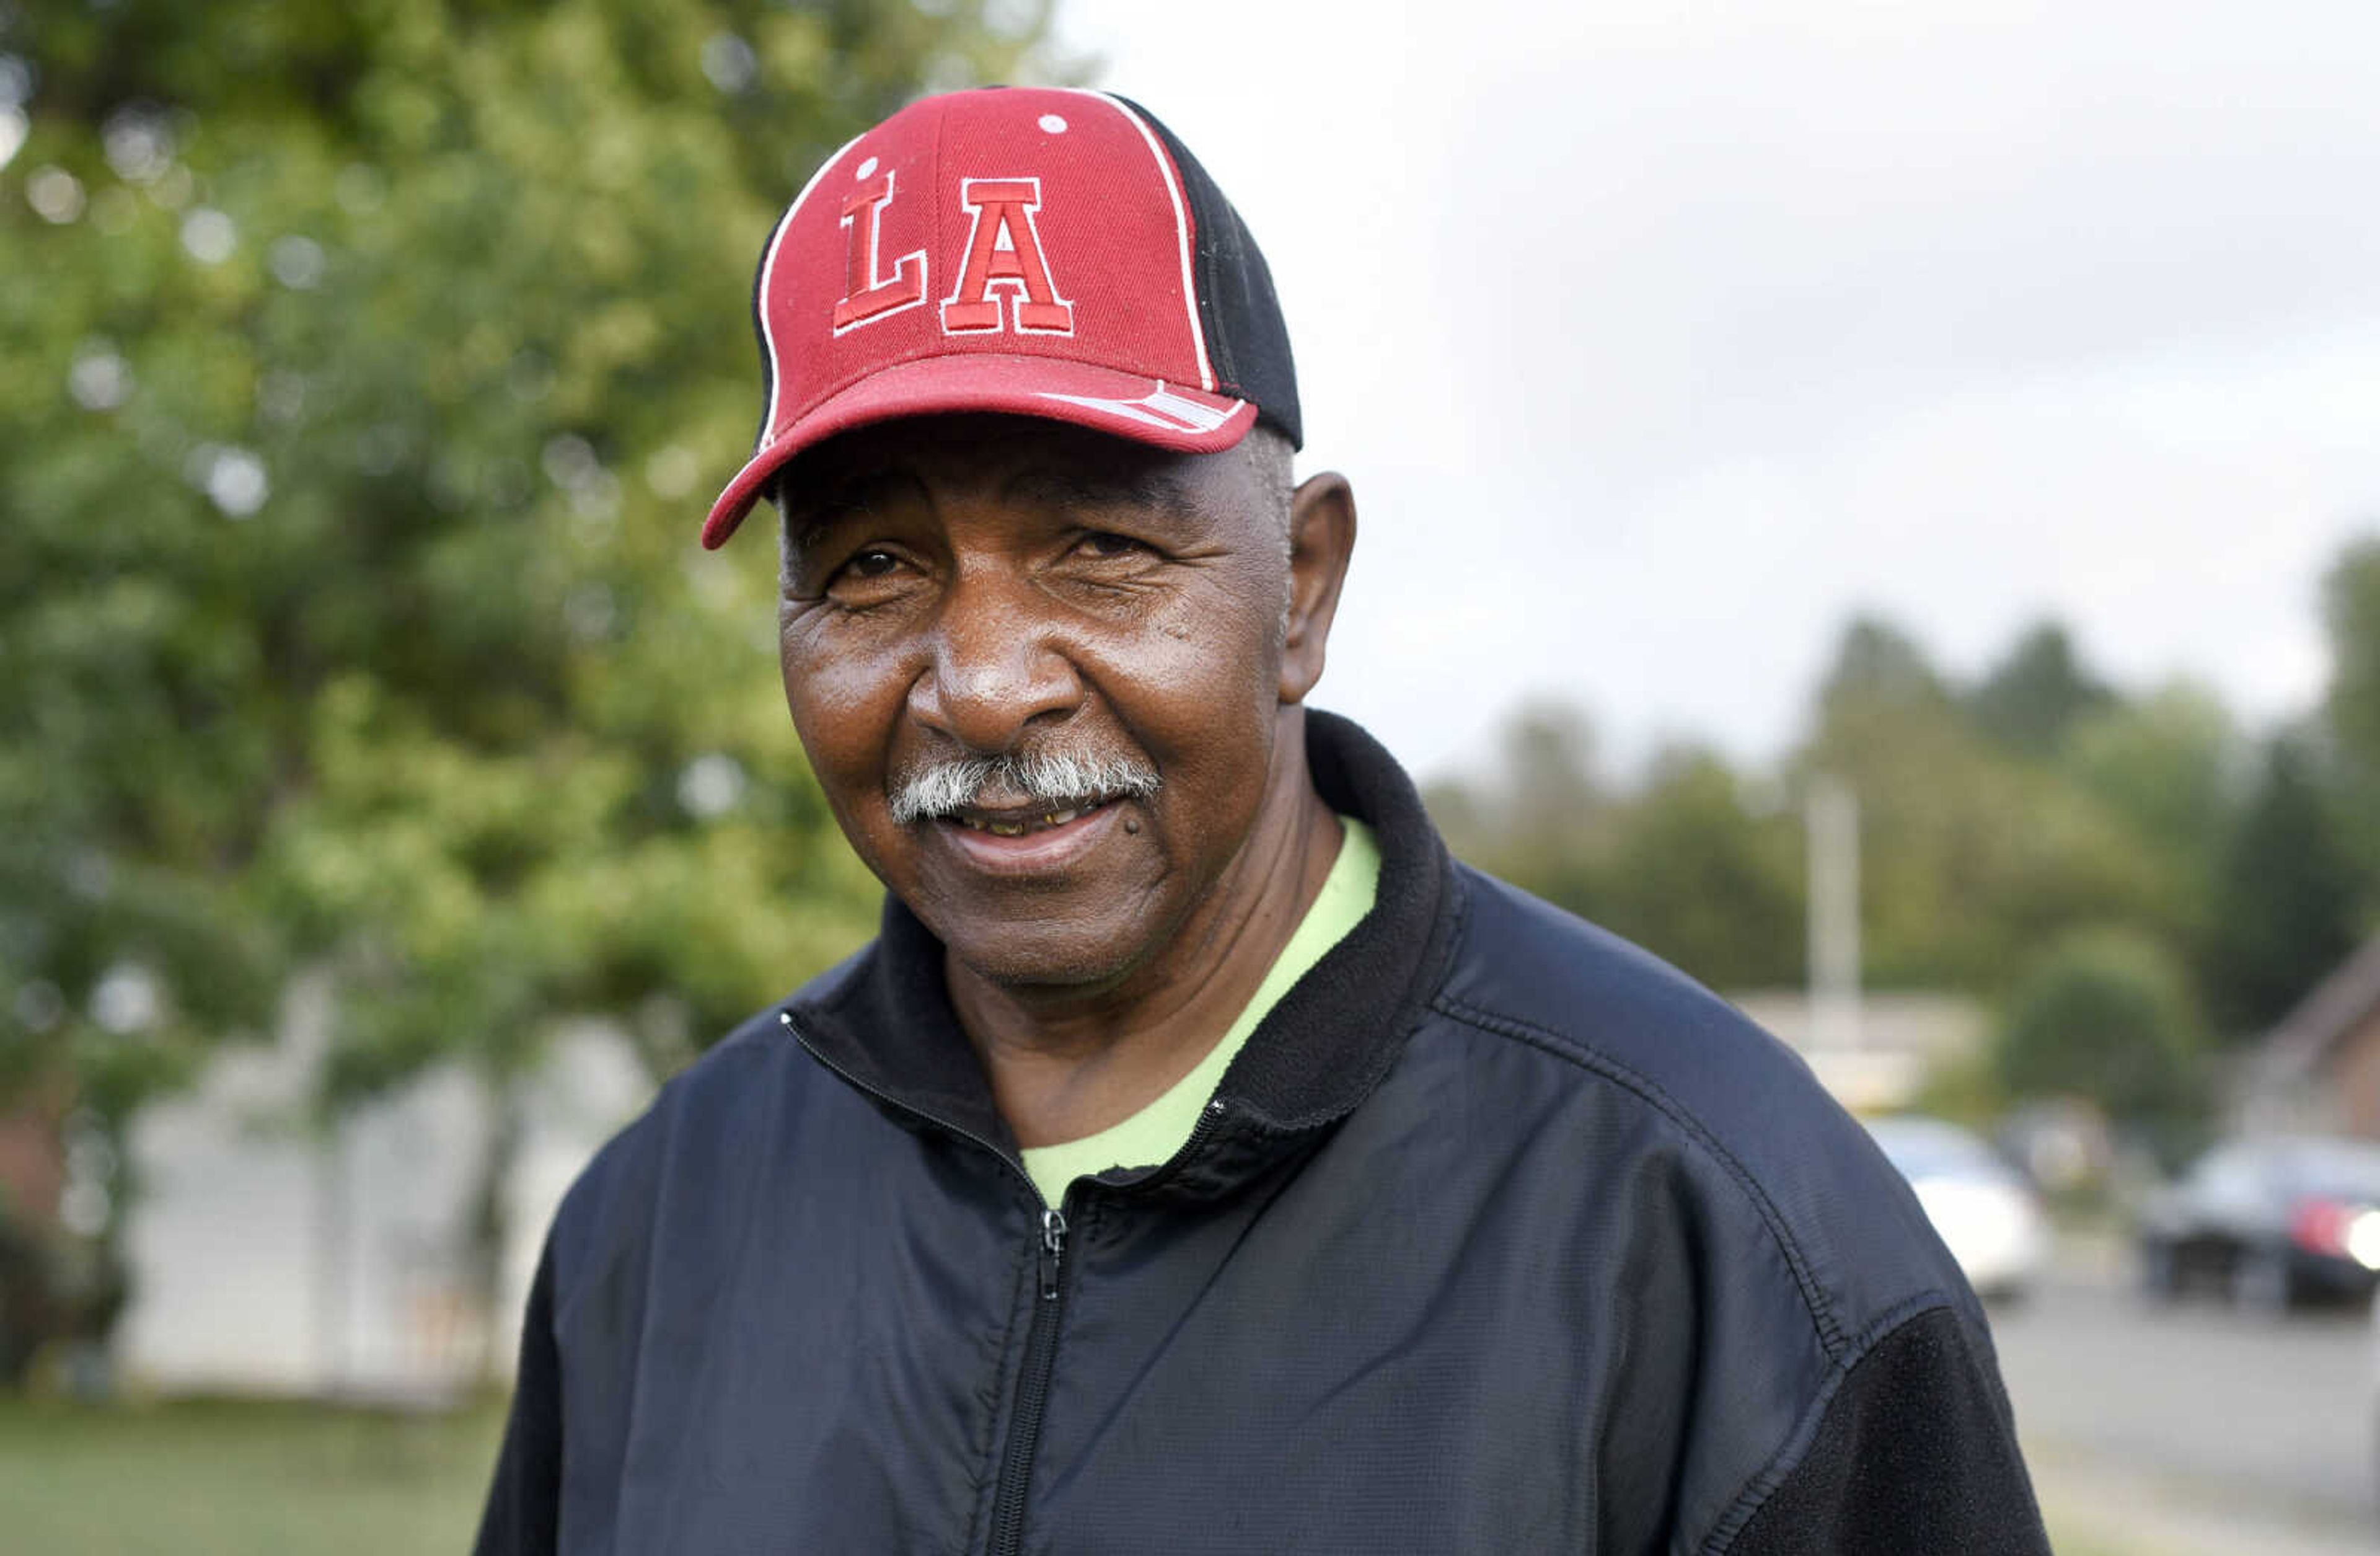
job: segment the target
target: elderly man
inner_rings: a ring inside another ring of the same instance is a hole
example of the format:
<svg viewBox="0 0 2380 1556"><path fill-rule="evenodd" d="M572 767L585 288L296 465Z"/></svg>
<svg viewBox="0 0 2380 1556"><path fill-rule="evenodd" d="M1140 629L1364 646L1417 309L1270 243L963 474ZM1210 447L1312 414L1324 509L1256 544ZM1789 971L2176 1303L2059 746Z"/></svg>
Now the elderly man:
<svg viewBox="0 0 2380 1556"><path fill-rule="evenodd" d="M1786 1050L1660 963L1449 858L1404 773L1354 724L1308 710L1357 528L1348 484L1333 474L1290 484L1300 419L1289 346L1265 264L1237 216L1182 143L1136 105L1098 93L1007 89L922 100L829 158L769 238L754 298L770 394L757 452L709 517L715 546L764 493L783 513L781 657L793 723L844 832L889 890L879 940L719 1045L598 1157L560 1210L530 1300L515 1409L480 1543L482 1552L1970 1551L2046 1550L1981 1310L1896 1174Z"/></svg>

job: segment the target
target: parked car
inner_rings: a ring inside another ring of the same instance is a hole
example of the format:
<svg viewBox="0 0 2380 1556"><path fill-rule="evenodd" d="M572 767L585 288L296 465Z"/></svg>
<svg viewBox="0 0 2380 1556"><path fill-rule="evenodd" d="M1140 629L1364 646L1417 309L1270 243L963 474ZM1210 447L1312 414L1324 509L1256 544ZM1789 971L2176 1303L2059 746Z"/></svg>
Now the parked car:
<svg viewBox="0 0 2380 1556"><path fill-rule="evenodd" d="M2369 1298L2380 1281L2380 1146L2362 1141L2313 1137L2277 1136L2237 1138L2220 1143L2197 1161L2178 1181L2153 1195L2143 1208L2136 1232L2142 1285L2153 1296L2168 1297L2197 1286L2216 1286L2245 1310L2276 1315L2304 1300Z"/></svg>
<svg viewBox="0 0 2380 1556"><path fill-rule="evenodd" d="M1946 1121L1917 1115L1897 1115L1867 1121L1867 1127L1891 1162L1910 1183L1934 1227L1979 1295L1988 1300L2010 1300L2024 1295L2038 1278L2049 1253L2048 1227L2037 1197L2024 1176L1974 1135Z"/></svg>

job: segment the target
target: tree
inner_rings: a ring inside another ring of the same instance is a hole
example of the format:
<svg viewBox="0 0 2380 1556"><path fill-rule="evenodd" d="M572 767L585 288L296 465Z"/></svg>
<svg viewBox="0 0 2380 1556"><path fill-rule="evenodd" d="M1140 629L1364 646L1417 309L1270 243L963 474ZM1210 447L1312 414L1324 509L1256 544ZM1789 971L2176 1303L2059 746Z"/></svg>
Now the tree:
<svg viewBox="0 0 2380 1556"><path fill-rule="evenodd" d="M2360 893L2368 907L2380 896L2380 534L2358 541L2345 549L2325 576L2321 598L2331 654L2331 675L2324 704L2324 715L2339 763L2336 797L2361 876Z"/></svg>
<svg viewBox="0 0 2380 1556"><path fill-rule="evenodd" d="M2096 927L2064 935L2034 958L2010 997L1993 1051L1998 1079L2007 1094L2017 1099L2078 1097L2096 1103L2112 1117L2171 1137L2203 1117L2207 1100L2204 1026L2186 975L2169 951L2153 940L2120 927Z"/></svg>
<svg viewBox="0 0 2380 1556"><path fill-rule="evenodd" d="M1609 789L1595 771L1593 734L1585 715L1561 704L1539 703L1521 709L1505 725L1494 772L1430 788L1429 808L1457 853L1490 872L1638 942L1708 983L1725 989L1770 986L1798 979L1803 963L1801 845L1797 821L1745 804L1742 783L1718 754L1680 745L1659 753L1633 791Z"/></svg>
<svg viewBox="0 0 2380 1556"><path fill-rule="evenodd" d="M1806 966L1804 856L1800 818L1780 808L1759 812L1746 803L1742 780L1715 752L1680 746L1658 756L1643 788L1613 820L1611 841L1603 854L1596 895L1602 923L1660 954L1697 979L1720 990L1764 989L1800 983Z"/></svg>
<svg viewBox="0 0 2380 1556"><path fill-rule="evenodd" d="M1500 748L1505 770L1505 800L1512 824L1534 836L1577 831L1593 818L1602 798L1596 770L1595 741L1590 724L1578 710L1560 703L1540 702L1524 707L1508 723Z"/></svg>
<svg viewBox="0 0 2380 1556"><path fill-rule="evenodd" d="M1566 704L1542 701L1524 705L1507 721L1500 734L1496 764L1489 772L1432 784L1426 793L1430 811L1458 856L1575 912L1591 915L1596 911L1595 855L1608 798L1596 770L1594 732L1583 712Z"/></svg>
<svg viewBox="0 0 2380 1556"><path fill-rule="evenodd" d="M2316 754L2303 736L2283 735L2269 743L2262 779L2224 853L2216 892L2211 970L2212 1002L2220 1019L2235 1035L2253 1035L2271 1026L2352 952L2360 942L2359 879L2339 838Z"/></svg>
<svg viewBox="0 0 2380 1556"><path fill-rule="evenodd" d="M876 891L843 845L787 727L771 661L768 560L693 551L702 496L745 452L755 400L749 269L776 213L822 155L920 89L1037 70L1038 13L998 28L969 0L917 9L842 0L793 8L754 0L397 0L355 7L30 0L0 13L11 81L30 85L30 136L0 177L0 229L13 281L0 298L0 1059L19 1082L62 1075L111 1124L222 1038L262 1030L294 970L318 968L339 989L324 1106L334 1110L445 1055L477 1064L504 1090L566 1012L628 1018L658 1070L848 949L870 928Z"/></svg>
<svg viewBox="0 0 2380 1556"><path fill-rule="evenodd" d="M2067 732L2057 760L2061 771L2125 821L2143 840L2163 852L2209 867L2235 821L2247 788L2253 752L2223 705L2210 689L2187 681L2170 684L2135 700L2106 703L2079 718Z"/></svg>
<svg viewBox="0 0 2380 1556"><path fill-rule="evenodd" d="M2237 828L2252 775L2254 750L2214 694L2191 683L2174 683L2138 699L2113 701L2080 718L2069 730L2056 758L2057 769L2119 821L2148 857L2159 863L2171 887L2157 903L2147 905L2146 927L2159 930L2204 978L2214 959L2213 940L2220 916L2217 883L2226 847Z"/></svg>
<svg viewBox="0 0 2380 1556"><path fill-rule="evenodd" d="M1982 731L2012 750L2036 757L2050 756L2077 721L2115 702L2114 694L2082 666L2063 626L2046 621L2029 629L1966 699L1972 716Z"/></svg>
<svg viewBox="0 0 2380 1556"><path fill-rule="evenodd" d="M1916 640L1896 625L1876 615L1862 614L1854 617L1842 633L1832 665L1823 681L1816 699L1822 723L1832 726L1891 711L1937 709L1947 702L1948 689Z"/></svg>
<svg viewBox="0 0 2380 1556"><path fill-rule="evenodd" d="M1799 773L1826 772L1850 784L1861 800L1863 842L1863 938L1869 982L1884 986L1932 986L1996 996L2005 991L2029 952L2066 930L2109 920L2164 926L2180 894L2172 864L2137 838L2105 805L2052 768L2015 754L1979 730L1960 700L1950 696L1912 639L1887 624L1865 619L1852 623L1816 702L1814 728L1791 766Z"/></svg>

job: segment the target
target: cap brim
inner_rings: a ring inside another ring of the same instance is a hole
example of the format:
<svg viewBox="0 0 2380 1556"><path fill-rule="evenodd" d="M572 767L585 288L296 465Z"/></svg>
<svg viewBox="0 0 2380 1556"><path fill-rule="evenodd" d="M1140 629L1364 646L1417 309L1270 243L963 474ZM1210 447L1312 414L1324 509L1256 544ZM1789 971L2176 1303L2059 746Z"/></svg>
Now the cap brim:
<svg viewBox="0 0 2380 1556"><path fill-rule="evenodd" d="M701 532L704 548L716 549L732 535L772 476L793 456L832 435L869 424L917 415L970 411L1004 412L1071 423L1179 453L1218 452L1237 445L1255 423L1257 408L1251 403L1111 369L1046 358L972 353L901 363L868 376L824 401L756 452L714 503Z"/></svg>

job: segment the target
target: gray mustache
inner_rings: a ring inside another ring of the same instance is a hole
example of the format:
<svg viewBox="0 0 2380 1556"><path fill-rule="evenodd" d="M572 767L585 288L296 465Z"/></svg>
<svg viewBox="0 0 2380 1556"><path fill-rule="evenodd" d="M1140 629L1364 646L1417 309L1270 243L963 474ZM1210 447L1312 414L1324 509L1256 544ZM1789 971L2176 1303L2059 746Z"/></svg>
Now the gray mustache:
<svg viewBox="0 0 2380 1556"><path fill-rule="evenodd" d="M1020 798L1038 808L1054 809L1078 807L1119 796L1144 798L1159 790L1161 779L1152 766L1128 759L1087 753L1036 752L1031 754L949 760L927 764L898 775L889 794L892 819L903 825L959 812L987 796L997 796L999 804L1013 805Z"/></svg>

